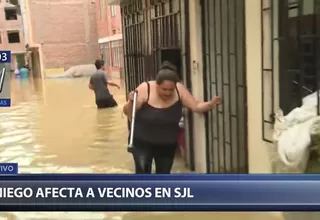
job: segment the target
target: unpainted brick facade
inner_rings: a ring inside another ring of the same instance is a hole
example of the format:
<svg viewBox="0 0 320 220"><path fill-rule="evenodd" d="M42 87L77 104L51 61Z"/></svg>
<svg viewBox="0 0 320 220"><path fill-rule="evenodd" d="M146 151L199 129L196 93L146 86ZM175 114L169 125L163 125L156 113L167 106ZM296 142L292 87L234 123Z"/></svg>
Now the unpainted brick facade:
<svg viewBox="0 0 320 220"><path fill-rule="evenodd" d="M12 19L12 17L9 17L9 21L6 17L5 9L6 10L14 10L14 12L17 8L13 5L5 1L0 1L0 50L10 50L13 55L12 56L11 68L12 70L17 67L16 62L16 55L19 54L24 54L26 50L25 48L23 36L23 28L21 15L17 14L16 13L17 16ZM8 33L17 33L19 36L19 41L21 42L10 43L9 44Z"/></svg>
<svg viewBox="0 0 320 220"><path fill-rule="evenodd" d="M42 0L28 0L30 12L29 14L31 18L32 40L34 44L40 44L42 48L44 69L59 68L65 68L65 70L71 66L85 64L93 63L99 56L98 34L97 30L96 11L95 0L56 0L52 1Z"/></svg>
<svg viewBox="0 0 320 220"><path fill-rule="evenodd" d="M24 53L25 51L24 39L23 38L22 20L20 15L17 15L17 19L10 20L6 20L5 11L6 7L8 9L14 9L15 7L5 1L0 1L0 50L9 50L13 53ZM9 43L8 40L8 32L18 32L19 34L20 42L18 43Z"/></svg>
<svg viewBox="0 0 320 220"><path fill-rule="evenodd" d="M111 6L107 4L109 2L106 0L96 0L97 21L98 27L98 32L99 38L107 37L108 36L113 36L111 35L122 33L121 20L121 15L120 8L119 6ZM101 1L105 1L104 6L104 12L101 13ZM114 7L115 11L115 15L112 15L111 10L112 12L112 7Z"/></svg>
<svg viewBox="0 0 320 220"><path fill-rule="evenodd" d="M10 2L4 1L0 1L0 50L10 50L12 54L11 59L11 70L13 70L18 66L17 63L17 56L21 56L23 57L26 51L25 47L23 29L23 24L21 15L18 13L16 13L18 11L16 6L9 3ZM9 33L13 33L19 36L19 42L10 42L9 44L9 38L8 34L11 34ZM9 14L6 15L6 11L14 11L15 15Z"/></svg>
<svg viewBox="0 0 320 220"><path fill-rule="evenodd" d="M120 5L108 5L109 1L107 0L96 0L96 9L97 13L96 13L98 29L98 35L100 39L104 39L108 38L108 41L100 45L100 53L105 55L104 59L106 62L105 66L107 73L108 71L109 76L113 76L117 78L120 77L120 69L123 64L123 50L122 45L113 47L113 44L122 41L122 35L121 16Z"/></svg>

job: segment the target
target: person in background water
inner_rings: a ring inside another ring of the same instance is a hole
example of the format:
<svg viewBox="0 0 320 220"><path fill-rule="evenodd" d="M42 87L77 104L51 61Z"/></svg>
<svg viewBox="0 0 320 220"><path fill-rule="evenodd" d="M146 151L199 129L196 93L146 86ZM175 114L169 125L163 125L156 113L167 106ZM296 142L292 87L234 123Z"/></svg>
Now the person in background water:
<svg viewBox="0 0 320 220"><path fill-rule="evenodd" d="M108 88L108 84L110 86L118 87L116 88L120 89L120 86L108 79L105 72L104 71L104 61L99 59L95 61L95 65L97 69L96 73L95 73L90 77L89 88L94 91L95 95L96 104L98 109L114 107L118 106L117 105L117 103L111 94Z"/></svg>
<svg viewBox="0 0 320 220"><path fill-rule="evenodd" d="M27 79L28 77L28 70L25 65L20 69L20 75L22 79Z"/></svg>
<svg viewBox="0 0 320 220"><path fill-rule="evenodd" d="M166 62L161 67L156 76L156 80L142 83L135 89L138 91L135 121L135 128L133 141L134 149L132 152L135 165L136 174L151 174L152 170L152 161L155 160L156 170L156 174L170 174L173 165L179 132L179 123L182 117L182 110L184 106L194 112L203 113L209 111L221 103L221 97L215 97L206 102L196 100L184 86L180 82L176 68L174 68ZM130 121L132 112L134 91L129 94L127 103L123 106L123 111Z"/></svg>
<svg viewBox="0 0 320 220"><path fill-rule="evenodd" d="M14 71L15 76L17 79L20 75L20 71L18 65L17 66Z"/></svg>
<svg viewBox="0 0 320 220"><path fill-rule="evenodd" d="M28 70L30 73L31 69L30 67L29 64L26 64L25 66Z"/></svg>

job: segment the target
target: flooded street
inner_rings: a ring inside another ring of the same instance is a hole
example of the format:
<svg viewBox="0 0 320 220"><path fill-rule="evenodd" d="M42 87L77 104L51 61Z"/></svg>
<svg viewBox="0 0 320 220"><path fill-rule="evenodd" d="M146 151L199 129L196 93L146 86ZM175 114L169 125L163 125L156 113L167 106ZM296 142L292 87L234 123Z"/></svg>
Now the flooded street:
<svg viewBox="0 0 320 220"><path fill-rule="evenodd" d="M130 154L126 152L127 140L127 132L126 119L122 112L122 107L125 102L125 94L123 90L110 88L119 104L118 108L97 110L94 101L94 93L88 89L88 78L78 79L49 79L43 84L38 80L12 80L12 108L1 108L0 143L3 147L0 154L2 162L14 161L19 163L19 172L25 173L133 173L133 165ZM183 164L178 162L179 172L183 172Z"/></svg>
<svg viewBox="0 0 320 220"><path fill-rule="evenodd" d="M130 154L126 152L127 140L127 130L126 119L122 112L122 107L125 101L124 89L118 90L112 87L111 90L119 104L118 108L97 111L94 100L94 93L88 89L88 78L82 78L77 79L54 79L47 80L43 83L39 80L12 80L12 108L0 108L0 162L19 162L19 173L133 173L133 164ZM107 219L120 220L157 220L163 219L174 220L181 217L185 219L217 219L221 220L228 219L262 219L279 219L276 215L240 213L151 213L96 213L0 213L0 219L21 219L25 220L48 219L57 219L66 220L70 219L89 220ZM188 172L180 158L175 163L174 172Z"/></svg>

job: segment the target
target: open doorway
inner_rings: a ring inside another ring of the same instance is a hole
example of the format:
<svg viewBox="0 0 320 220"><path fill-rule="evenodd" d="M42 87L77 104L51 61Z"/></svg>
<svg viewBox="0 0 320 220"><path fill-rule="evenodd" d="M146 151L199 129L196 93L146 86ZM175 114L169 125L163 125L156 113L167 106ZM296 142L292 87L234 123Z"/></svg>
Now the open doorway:
<svg viewBox="0 0 320 220"><path fill-rule="evenodd" d="M165 62L163 61L168 61L177 67L178 71L178 74L181 81L184 79L182 79L181 66L181 58L180 49L162 49L161 52L161 63Z"/></svg>

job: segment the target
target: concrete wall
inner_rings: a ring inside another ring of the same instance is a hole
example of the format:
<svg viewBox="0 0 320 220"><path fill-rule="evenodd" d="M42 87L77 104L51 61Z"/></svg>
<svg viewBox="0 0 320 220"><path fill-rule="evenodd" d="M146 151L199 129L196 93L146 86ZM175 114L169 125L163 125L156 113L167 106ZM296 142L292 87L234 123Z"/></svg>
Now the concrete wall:
<svg viewBox="0 0 320 220"><path fill-rule="evenodd" d="M261 44L261 5L260 1L254 0L246 0L246 43L247 65L247 83L248 105L248 132L249 164L249 169L250 173L272 173L272 165L269 156L269 151L272 145L262 140L262 119L261 121L262 114L262 88L261 84L262 80L262 76L261 72L262 68L261 55L262 55ZM270 43L268 38L270 35L270 29L265 28L264 40L265 48L270 48ZM271 81L268 81L268 75L266 72L265 79L265 88L271 88L270 85ZM270 134L273 131L271 126L266 126L266 132ZM270 17L264 17L264 26L268 26L267 22ZM270 108L270 101L265 107L266 113ZM270 55L270 51L265 51L266 55ZM266 59L267 66L271 61ZM278 97L277 93L274 97ZM270 94L267 91L266 94Z"/></svg>
<svg viewBox="0 0 320 220"><path fill-rule="evenodd" d="M198 68L193 68L191 78L192 82L192 91L195 98L199 100L203 100L203 86L204 88L203 79L203 74L202 70L203 68L202 45L202 37L201 30L202 32L201 19L201 13L200 0L189 0L189 18L190 30L190 54L191 52L190 64L192 67L196 66ZM200 114L194 113L193 118L193 123L194 127L193 132L195 160L195 168L196 172L201 173L206 173L206 147L205 126L205 122L204 115ZM195 61L197 65L192 64Z"/></svg>
<svg viewBox="0 0 320 220"><path fill-rule="evenodd" d="M34 44L41 45L44 69L59 68L64 68L66 69L74 65L93 63L95 59L99 57L99 53L98 38L96 16L95 1L87 0L62 0L58 1L36 0L29 0L30 29L32 30L32 38L30 41Z"/></svg>
<svg viewBox="0 0 320 220"><path fill-rule="evenodd" d="M5 15L5 6L13 7L11 6L14 6L10 4L5 1L0 1L0 35L1 39L0 46L0 50L4 50L4 49L13 51L11 52L14 53L24 53L25 51L24 38L23 31L23 27L21 15L18 15L18 19L16 20L6 20ZM20 41L20 43L8 43L7 31L19 31Z"/></svg>

